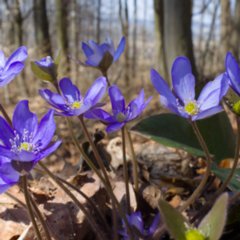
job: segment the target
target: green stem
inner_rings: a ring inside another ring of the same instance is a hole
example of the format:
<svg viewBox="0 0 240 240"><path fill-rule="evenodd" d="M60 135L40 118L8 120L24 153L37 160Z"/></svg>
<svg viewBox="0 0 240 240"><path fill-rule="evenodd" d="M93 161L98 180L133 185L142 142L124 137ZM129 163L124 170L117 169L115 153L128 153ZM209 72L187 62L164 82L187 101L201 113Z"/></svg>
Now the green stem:
<svg viewBox="0 0 240 240"><path fill-rule="evenodd" d="M35 202L29 193L29 198L32 206L33 206L36 216L37 214L38 219L40 222L44 230L46 239L49 240L51 240L51 237L49 232L48 227L45 220L44 219L43 215L42 214L38 208Z"/></svg>
<svg viewBox="0 0 240 240"><path fill-rule="evenodd" d="M88 140L93 152L98 164L98 165L102 172L106 182L108 186L111 186L111 184L108 176L102 159L96 147L96 146L93 141L87 129L83 119L83 116L80 115L79 118L81 127L87 139Z"/></svg>
<svg viewBox="0 0 240 240"><path fill-rule="evenodd" d="M204 188L206 184L211 171L211 157L207 146L201 134L195 121L191 121L191 124L193 128L195 134L199 142L199 143L205 154L206 160L206 171L200 183L193 193L192 194L187 200L184 205L179 208L180 211L183 211L195 201L201 193Z"/></svg>
<svg viewBox="0 0 240 240"><path fill-rule="evenodd" d="M126 130L126 136L127 134L129 144L132 157L133 171L133 179L136 193L139 189L138 185L139 187L138 178L138 165L135 152L134 150L133 143L130 132L127 128Z"/></svg>
<svg viewBox="0 0 240 240"><path fill-rule="evenodd" d="M22 177L23 191L24 193L26 204L28 211L29 216L32 222L36 235L38 240L43 240L43 238L41 236L37 223L35 219L34 213L32 208L30 200L29 195L27 184L27 176L25 175L23 176Z"/></svg>
<svg viewBox="0 0 240 240"><path fill-rule="evenodd" d="M125 223L130 233L131 240L132 239L131 228L125 215L116 197L113 192L108 176L106 177L106 173L105 168L103 164L103 173L105 172L104 177L105 175L105 179L85 153L79 144L73 132L70 121L66 118L75 144L87 163L90 167L98 176L99 177L106 188L109 196L112 201L113 210L113 214L114 230L117 229L117 225L116 206L118 210L121 217ZM79 116L80 122L83 127L85 130L85 135L87 132L87 136L89 136L88 132L83 121L83 117ZM60 95L60 90L58 84L54 86ZM110 83L106 73L103 75L107 78L108 86L110 86ZM95 148L95 144L91 141L91 137L89 137L90 141L90 144L93 143L91 147ZM114 238L116 238L115 234L114 232ZM99 166L101 165L102 161L100 161L100 165ZM98 152L97 150L97 154L99 155Z"/></svg>
<svg viewBox="0 0 240 240"><path fill-rule="evenodd" d="M9 192L5 192L4 194L13 199L13 200L24 208L26 208L26 204L16 197L10 193Z"/></svg>
<svg viewBox="0 0 240 240"><path fill-rule="evenodd" d="M129 182L128 169L126 157L126 150L125 133L125 127L123 126L121 130L122 136L122 145L123 161L123 172L125 185L126 197L127 213L130 214L130 199Z"/></svg>
<svg viewBox="0 0 240 240"><path fill-rule="evenodd" d="M102 182L105 187L110 198L112 202L113 210L113 222L116 223L117 223L116 216L116 207L118 210L120 215L127 227L130 232L130 230L131 228L128 222L125 214L122 208L113 192L111 185L109 186L102 175L86 154L78 142L74 134L73 133L72 128L71 130L72 136L77 147L79 151L82 155L84 159L90 167L97 175ZM69 120L67 120L69 124L69 128L71 128L71 125ZM115 226L113 227L117 229L117 226Z"/></svg>
<svg viewBox="0 0 240 240"><path fill-rule="evenodd" d="M239 117L236 117L237 127L237 133L236 146L235 151L234 162L230 172L228 176L216 193L216 197L220 195L225 189L228 185L234 175L236 169L238 164L239 158L240 142L240 121Z"/></svg>
<svg viewBox="0 0 240 240"><path fill-rule="evenodd" d="M91 169L95 171L98 176L101 175L101 179L102 177L101 172L98 170L89 158L80 145L77 138L76 138L74 133L73 130L72 125L70 120L66 117L65 119L67 122L69 130L70 130L71 136L75 145L80 153L83 157L86 162Z"/></svg>
<svg viewBox="0 0 240 240"><path fill-rule="evenodd" d="M58 179L59 180L69 187L76 191L77 192L84 198L86 199L86 200L89 204L92 209L94 209L100 219L100 220L104 225L106 229L110 230L105 218L104 217L102 213L97 207L97 205L93 202L91 198L90 198L83 192L75 186L63 179L57 176L56 176Z"/></svg>
<svg viewBox="0 0 240 240"><path fill-rule="evenodd" d="M80 209L82 210L86 217L93 230L99 238L99 239L104 240L105 238L102 233L102 232L92 219L92 218L89 213L85 208L83 204L79 201L78 200L64 185L61 181L59 181L57 177L52 173L48 169L40 160L38 164L41 166L41 167L49 176L64 192L68 195L79 208Z"/></svg>

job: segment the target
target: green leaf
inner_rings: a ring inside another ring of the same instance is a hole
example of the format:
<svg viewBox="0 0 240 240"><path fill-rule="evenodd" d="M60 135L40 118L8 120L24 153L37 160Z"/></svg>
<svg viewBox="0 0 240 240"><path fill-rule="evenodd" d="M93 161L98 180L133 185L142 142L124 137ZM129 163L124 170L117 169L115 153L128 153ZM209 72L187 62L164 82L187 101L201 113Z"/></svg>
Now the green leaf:
<svg viewBox="0 0 240 240"><path fill-rule="evenodd" d="M54 82L54 78L53 80L52 75L46 72L45 72L33 62L31 62L31 68L34 74L39 78L46 81L53 82Z"/></svg>
<svg viewBox="0 0 240 240"><path fill-rule="evenodd" d="M236 169L234 175L228 185L228 186L232 191L239 192L240 190L240 169ZM218 168L217 166L213 165L212 168L212 172L220 179L224 182L225 180L228 176L231 170L232 169Z"/></svg>
<svg viewBox="0 0 240 240"><path fill-rule="evenodd" d="M225 193L218 198L212 208L209 212L203 219L199 225L198 230L200 230L204 235L208 237L209 240L216 240L220 239L221 236L225 225L227 216L228 199L228 195L229 194Z"/></svg>
<svg viewBox="0 0 240 240"><path fill-rule="evenodd" d="M167 202L163 200L160 200L159 203L159 208L161 216L162 217L167 228L173 238L179 240L185 240L185 233L187 230L187 224L184 218L179 211L178 211L174 208Z"/></svg>
<svg viewBox="0 0 240 240"><path fill-rule="evenodd" d="M158 115L152 116L144 119L131 129L148 136L152 139L160 143L171 147L180 148L194 155L199 156L205 156L201 148L195 135L191 125L186 119L181 117L174 114L165 113ZM221 113L213 116L213 117L198 121L197 122L200 131L208 146L210 153L215 156L215 160L219 162L223 159L233 157L234 153L235 141L235 137L228 119L225 112Z"/></svg>

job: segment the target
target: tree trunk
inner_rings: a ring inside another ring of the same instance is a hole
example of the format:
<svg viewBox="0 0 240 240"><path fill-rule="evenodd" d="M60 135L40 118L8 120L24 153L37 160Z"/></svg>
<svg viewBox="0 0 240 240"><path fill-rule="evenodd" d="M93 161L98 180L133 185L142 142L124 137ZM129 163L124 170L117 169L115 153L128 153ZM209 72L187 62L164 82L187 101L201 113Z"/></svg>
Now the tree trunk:
<svg viewBox="0 0 240 240"><path fill-rule="evenodd" d="M137 0L134 0L134 18L133 35L133 45L132 62L132 78L134 79L136 75L137 61L137 45L138 41L137 34L137 8L138 10L137 4Z"/></svg>
<svg viewBox="0 0 240 240"><path fill-rule="evenodd" d="M97 3L97 27L96 32L97 34L96 39L99 44L101 40L101 0L98 0Z"/></svg>
<svg viewBox="0 0 240 240"><path fill-rule="evenodd" d="M122 28L122 32L126 39L125 52L124 50L125 62L125 82L127 87L129 87L129 68L130 70L129 61L129 42L128 38L129 34L129 22L128 9L128 5L127 0L124 1L124 17L123 15L122 2L123 1L119 0L119 15L121 23Z"/></svg>
<svg viewBox="0 0 240 240"><path fill-rule="evenodd" d="M34 0L34 21L35 39L37 46L37 50L38 54L45 56L48 55L52 55L51 47L51 43L49 33L49 25L47 16L46 1L47 0Z"/></svg>
<svg viewBox="0 0 240 240"><path fill-rule="evenodd" d="M160 73L163 78L169 81L169 79L166 62L166 58L164 48L164 19L163 4L163 0L154 0L154 11L155 27L156 39L158 47L157 61Z"/></svg>
<svg viewBox="0 0 240 240"><path fill-rule="evenodd" d="M193 72L196 76L196 68L194 59L193 48L191 27L192 7L192 1L190 0L178 1L180 0L164 0L164 18L163 22L164 28L164 37L163 35L164 43L164 48L166 56L167 68L169 75L170 73L172 64L175 58L182 55L187 57L190 59L192 66Z"/></svg>
<svg viewBox="0 0 240 240"><path fill-rule="evenodd" d="M55 0L56 14L56 24L57 38L57 42L58 50L62 51L61 52L61 62L60 75L63 76L67 75L69 72L70 68L68 58L68 35L67 28L68 30L67 19L67 15L68 11L67 7L69 3L68 2L67 0Z"/></svg>
<svg viewBox="0 0 240 240"><path fill-rule="evenodd" d="M73 82L77 82L76 81L78 74L78 68L79 64L77 64L78 56L79 51L78 50L79 30L80 32L79 25L80 25L78 21L77 15L78 5L76 0L72 0L69 4L70 4L70 16L69 20L70 30L70 55L71 59L70 63L71 69L71 75Z"/></svg>
<svg viewBox="0 0 240 240"><path fill-rule="evenodd" d="M235 3L235 10L233 20L233 25L234 29L233 30L232 45L233 49L233 53L235 57L239 58L239 54L240 38L240 0L236 0Z"/></svg>
<svg viewBox="0 0 240 240"><path fill-rule="evenodd" d="M23 19L20 7L20 2L19 0L15 0L13 11L14 20L15 26L14 25L15 33L15 42L18 48L19 47L23 45L23 31L22 27L23 23ZM29 95L29 92L26 81L25 80L25 73L24 68L22 72L17 78L18 85L21 95L24 96L24 97Z"/></svg>
<svg viewBox="0 0 240 240"><path fill-rule="evenodd" d="M232 51L231 43L231 39L232 27L231 15L230 8L230 1L228 0L221 0L221 41L222 57L224 58L227 52L228 51Z"/></svg>

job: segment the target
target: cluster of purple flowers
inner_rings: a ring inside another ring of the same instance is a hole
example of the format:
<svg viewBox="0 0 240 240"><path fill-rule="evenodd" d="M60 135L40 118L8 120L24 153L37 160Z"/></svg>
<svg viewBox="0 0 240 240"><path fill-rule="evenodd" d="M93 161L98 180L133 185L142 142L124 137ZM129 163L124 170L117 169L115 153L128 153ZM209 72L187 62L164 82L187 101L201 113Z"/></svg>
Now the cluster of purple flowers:
<svg viewBox="0 0 240 240"><path fill-rule="evenodd" d="M56 127L54 120L54 111L50 110L45 114L39 123L36 115L29 110L28 101L26 100L21 100L17 105L13 114L12 121L9 122L4 118L0 116L0 193L5 192L10 187L18 182L21 175L30 171L36 164L40 160L55 151L62 142L59 140L53 143L51 143ZM26 47L22 46L12 53L8 59L5 58L4 53L0 50L0 63L1 67L0 86L4 86L10 82L21 72L24 67L24 62L27 57L27 51Z"/></svg>
<svg viewBox="0 0 240 240"><path fill-rule="evenodd" d="M106 131L111 132L116 131L122 128L129 122L137 118L143 111L151 100L151 97L145 100L143 88L135 99L134 99L126 106L125 99L121 91L117 85L108 86L106 76L102 76L96 79L84 96L68 77L60 80L57 88L58 92L53 92L48 89L41 89L39 93L53 109L49 110L42 118L39 123L37 116L29 110L28 101L24 99L18 103L14 111L13 116L11 121L0 116L0 193L4 192L10 187L18 182L21 175L27 173L42 159L55 151L61 143L60 140L53 142L52 140L55 133L56 127L54 120L54 114L67 117L76 116L99 120L106 125ZM240 68L231 53L227 53L225 62L226 72L218 76L212 81L205 85L198 97L195 96L195 78L192 72L190 61L185 57L179 57L174 61L171 72L172 78L172 90L167 84L154 68L151 71L151 80L153 85L160 95L160 101L162 105L174 113L191 121L199 120L213 115L222 111L221 101L230 87L231 87L236 94L240 95ZM117 61L124 50L125 46L125 39L123 36L116 50L111 39L107 39L104 43L98 44L91 40L87 43L82 43L82 49L86 57L85 65L97 68L105 73L113 62ZM0 88L11 82L24 68L24 62L27 57L27 50L25 46L18 48L7 60L1 50L0 52ZM141 213L137 212L127 217L129 222L145 237L152 235L160 218L156 218L148 230L145 229L142 218ZM50 57L45 57L39 61L35 61L36 65L49 74L56 70L54 60ZM104 110L102 100L107 90L108 92L112 109L111 113ZM128 239L127 232L124 230L120 233L124 239ZM235 107L235 113L240 114L240 102Z"/></svg>

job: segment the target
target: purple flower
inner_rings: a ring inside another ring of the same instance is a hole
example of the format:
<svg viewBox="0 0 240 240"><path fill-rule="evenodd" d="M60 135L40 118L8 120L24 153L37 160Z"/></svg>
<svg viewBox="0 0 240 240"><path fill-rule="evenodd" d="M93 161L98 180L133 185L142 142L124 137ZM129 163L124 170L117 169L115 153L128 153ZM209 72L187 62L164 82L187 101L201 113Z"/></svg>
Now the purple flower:
<svg viewBox="0 0 240 240"><path fill-rule="evenodd" d="M0 193L2 193L6 191L7 189L16 184L19 180L19 176L20 176L19 172L18 172L13 168L11 163L11 159L1 156L0 157Z"/></svg>
<svg viewBox="0 0 240 240"><path fill-rule="evenodd" d="M157 213L153 220L151 225L147 227L144 224L144 223L141 212L137 211L139 212L132 213L131 215L127 215L127 219L129 223L130 226L133 227L138 231L139 235L142 235L143 238L140 238L143 239L147 239L153 235L157 228L160 222L160 215L158 214ZM130 238L128 235L127 229L124 222L123 223L123 229L118 233L122 236L124 240L129 240ZM134 239L140 239L135 232L137 231L132 231L134 236Z"/></svg>
<svg viewBox="0 0 240 240"><path fill-rule="evenodd" d="M193 121L205 118L213 115L223 110L222 106L220 106L220 102L222 98L226 93L228 89L228 83L227 79L224 74L219 75L216 79L207 83L202 90L196 101L195 96L195 78L192 73L191 65L187 57L178 57L174 62L172 68L172 80L173 90L171 91L169 87L162 77L153 69L151 71L151 79L152 83L160 95L160 101L162 105L171 111L185 118L189 118Z"/></svg>
<svg viewBox="0 0 240 240"><path fill-rule="evenodd" d="M233 56L229 51L226 56L225 63L226 71L228 78L229 79L231 88L239 95L240 95L240 69L237 62Z"/></svg>
<svg viewBox="0 0 240 240"><path fill-rule="evenodd" d="M104 68L105 72L109 66L114 62L118 60L124 50L126 41L125 42L125 37L122 37L120 42L116 50L115 50L113 42L110 38L107 38L105 42L101 44L98 44L92 40L89 40L87 45L87 43L82 42L82 49L86 57L86 59L85 64L92 67ZM107 53L111 56L109 60L105 59L106 61L104 61L104 58L105 58Z"/></svg>
<svg viewBox="0 0 240 240"><path fill-rule="evenodd" d="M13 52L9 58L7 60L6 57L4 55L3 51L0 51L0 87L2 87L6 85L10 82L21 72L24 67L24 62L28 56L26 47L24 45Z"/></svg>
<svg viewBox="0 0 240 240"><path fill-rule="evenodd" d="M69 78L62 78L59 84L62 95L53 92L47 89L43 89L39 91L40 95L52 106L56 109L56 114L64 116L78 116L99 105L99 102L102 98L106 91L107 86L106 77L99 77L87 91L84 97L81 94L77 87L73 84Z"/></svg>
<svg viewBox="0 0 240 240"><path fill-rule="evenodd" d="M45 57L41 59L39 61L35 61L33 62L41 68L48 69L48 68L52 68L54 66L54 62L51 56L46 56L48 57Z"/></svg>
<svg viewBox="0 0 240 240"><path fill-rule="evenodd" d="M12 122L12 126L9 125L4 118L0 117L0 154L11 159L13 167L20 172L23 170L30 171L35 164L40 160L53 152L57 149L61 142L62 141L57 141L53 143L50 143L53 137L56 127L54 120L54 111L50 110L45 114L39 124L36 114L32 113L29 109L27 100L21 100L17 105L14 111Z"/></svg>
<svg viewBox="0 0 240 240"><path fill-rule="evenodd" d="M115 85L114 85L109 88L109 94L112 106L112 115L101 109L100 108L94 109L83 115L87 118L93 119L97 119L108 125L106 129L107 132L111 132L116 131L120 129L128 122L133 120L138 117L141 113L146 107L150 101L151 97L146 101L144 101L144 90L142 89L139 94L135 99L131 101L127 107L125 105L125 100L121 92L117 86Z"/></svg>

